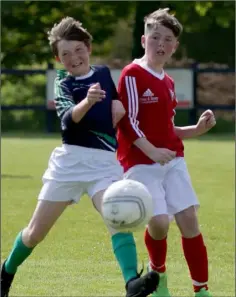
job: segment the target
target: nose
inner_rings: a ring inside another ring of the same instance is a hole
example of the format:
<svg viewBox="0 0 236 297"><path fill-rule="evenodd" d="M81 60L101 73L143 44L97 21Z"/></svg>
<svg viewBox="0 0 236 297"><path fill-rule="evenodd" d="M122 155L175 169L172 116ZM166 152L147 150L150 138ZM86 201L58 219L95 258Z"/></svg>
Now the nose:
<svg viewBox="0 0 236 297"><path fill-rule="evenodd" d="M72 62L76 62L78 59L79 58L81 57L77 54L75 53L73 54L72 54L71 58Z"/></svg>
<svg viewBox="0 0 236 297"><path fill-rule="evenodd" d="M158 44L158 48L163 47L164 47L164 40L161 38L160 37Z"/></svg>

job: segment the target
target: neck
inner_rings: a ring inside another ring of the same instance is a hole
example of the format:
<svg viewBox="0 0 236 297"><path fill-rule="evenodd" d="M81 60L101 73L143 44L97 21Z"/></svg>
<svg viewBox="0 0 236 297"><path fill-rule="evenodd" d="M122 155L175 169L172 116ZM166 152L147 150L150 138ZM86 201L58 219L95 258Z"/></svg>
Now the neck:
<svg viewBox="0 0 236 297"><path fill-rule="evenodd" d="M70 73L70 75L79 77L80 76L85 76L86 75L90 72L91 68L89 64L88 68L84 69L84 71L79 73L72 73L74 74Z"/></svg>
<svg viewBox="0 0 236 297"><path fill-rule="evenodd" d="M147 56L144 55L141 59L141 60L144 64L145 62L147 66L152 70L159 74L161 74L163 71L163 66L165 65L161 64L155 64L151 61L149 60Z"/></svg>

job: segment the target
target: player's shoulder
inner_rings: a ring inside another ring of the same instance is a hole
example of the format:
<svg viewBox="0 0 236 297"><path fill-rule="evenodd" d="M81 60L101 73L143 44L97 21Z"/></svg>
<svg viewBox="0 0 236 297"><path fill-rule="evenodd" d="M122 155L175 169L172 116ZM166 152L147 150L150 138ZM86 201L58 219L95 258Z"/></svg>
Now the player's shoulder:
<svg viewBox="0 0 236 297"><path fill-rule="evenodd" d="M110 74L110 70L108 66L104 65L91 65L92 69L96 72L99 72L104 74L105 73Z"/></svg>
<svg viewBox="0 0 236 297"><path fill-rule="evenodd" d="M136 64L137 63L131 62L122 69L121 74L123 77L126 76L135 76L139 75L140 71L140 67Z"/></svg>
<svg viewBox="0 0 236 297"><path fill-rule="evenodd" d="M165 79L170 83L172 83L170 84L174 86L174 80L165 70Z"/></svg>
<svg viewBox="0 0 236 297"><path fill-rule="evenodd" d="M70 76L66 70L60 69L58 70L56 70L56 74L55 83L57 85L70 85L70 84L72 80L72 76Z"/></svg>

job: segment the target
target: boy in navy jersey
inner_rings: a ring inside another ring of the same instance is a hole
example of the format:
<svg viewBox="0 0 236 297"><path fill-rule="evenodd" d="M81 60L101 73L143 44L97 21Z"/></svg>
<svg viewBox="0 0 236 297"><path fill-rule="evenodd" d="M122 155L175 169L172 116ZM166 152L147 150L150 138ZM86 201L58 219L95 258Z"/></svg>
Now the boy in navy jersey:
<svg viewBox="0 0 236 297"><path fill-rule="evenodd" d="M57 113L61 121L62 146L55 148L51 155L48 167L43 176L43 186L39 195L37 207L29 224L16 238L12 251L2 266L1 279L1 297L7 297L12 282L17 269L31 253L37 244L43 240L56 221L69 204L79 201L81 196L85 193L89 195L96 210L101 214L101 206L104 190L115 181L122 178L123 171L116 158L115 152L117 147L115 126L124 114L123 106L117 99L117 93L108 68L104 66L90 66L89 59L91 52L91 46L92 36L83 28L81 23L68 16L53 27L49 34L49 39L53 54L61 62L68 73L66 77L59 71L55 84L56 101L55 99ZM157 272L150 272L142 277L137 273L137 262L136 247L132 233L118 233L109 227L114 252L123 274L126 284L126 297L146 297L156 289L159 277Z"/></svg>
<svg viewBox="0 0 236 297"><path fill-rule="evenodd" d="M169 215L174 215L182 236L182 244L184 253L191 275L195 296L210 296L207 285L208 279L208 261L206 249L197 219L196 207L199 203L192 186L191 181L184 158L184 148L182 139L194 137L204 134L216 124L213 113L209 110L204 112L196 125L185 127L175 127L174 122L175 109L177 102L175 94L174 81L163 70L164 65L178 47L178 39L182 30L182 26L174 16L169 14L167 9L161 9L152 13L145 18L145 34L140 38L145 52L143 57L135 60L123 69L119 83L119 96L127 112L118 125L118 158L125 171L125 178L134 179L146 185L153 197L154 206L153 217L149 223L145 233L145 241L149 256L151 269L160 273L160 283L157 290L152 296L170 296L167 285L167 277L165 264L167 251L167 237L169 225Z"/></svg>

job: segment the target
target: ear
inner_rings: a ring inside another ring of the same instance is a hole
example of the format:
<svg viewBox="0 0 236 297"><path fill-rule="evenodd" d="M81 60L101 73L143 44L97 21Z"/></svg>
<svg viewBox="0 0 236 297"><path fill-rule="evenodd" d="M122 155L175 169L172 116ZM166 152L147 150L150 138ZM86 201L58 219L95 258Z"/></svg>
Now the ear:
<svg viewBox="0 0 236 297"><path fill-rule="evenodd" d="M57 56L55 56L55 60L58 62L61 62L59 57Z"/></svg>
<svg viewBox="0 0 236 297"><path fill-rule="evenodd" d="M177 41L175 46L172 51L172 54L175 53L179 45L179 41Z"/></svg>
<svg viewBox="0 0 236 297"><path fill-rule="evenodd" d="M145 49L145 35L142 35L141 38L141 44L144 49Z"/></svg>

